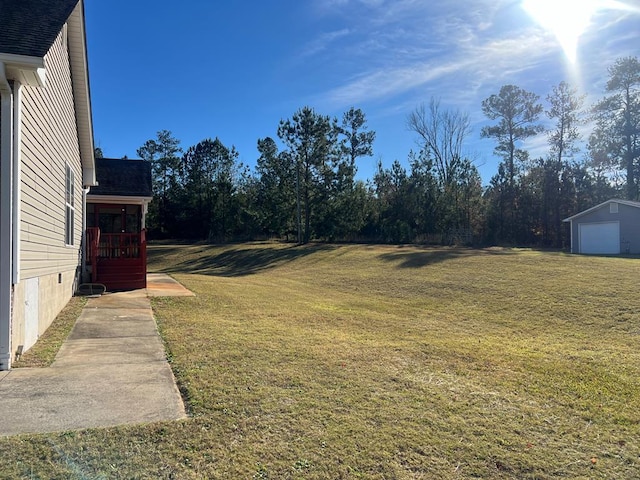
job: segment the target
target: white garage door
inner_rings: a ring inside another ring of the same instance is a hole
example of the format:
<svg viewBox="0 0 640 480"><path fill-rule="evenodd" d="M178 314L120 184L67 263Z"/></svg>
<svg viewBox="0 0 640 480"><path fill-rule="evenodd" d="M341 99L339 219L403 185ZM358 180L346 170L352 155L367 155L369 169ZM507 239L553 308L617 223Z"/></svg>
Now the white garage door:
<svg viewBox="0 0 640 480"><path fill-rule="evenodd" d="M608 222L606 223L579 224L580 249L580 253L587 254L620 254L620 241L619 222Z"/></svg>

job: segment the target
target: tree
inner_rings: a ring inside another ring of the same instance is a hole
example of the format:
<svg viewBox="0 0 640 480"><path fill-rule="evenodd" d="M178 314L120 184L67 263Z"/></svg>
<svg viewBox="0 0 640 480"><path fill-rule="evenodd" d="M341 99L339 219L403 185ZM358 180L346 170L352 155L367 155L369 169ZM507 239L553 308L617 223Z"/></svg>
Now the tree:
<svg viewBox="0 0 640 480"><path fill-rule="evenodd" d="M342 123L338 131L346 138L341 146L342 152L347 157L347 165L349 170L347 176L353 179L356 171L355 163L358 158L364 156L373 156L373 144L376 135L374 131L368 131L366 124L366 118L364 113L359 109L352 107L349 111L345 112L342 119Z"/></svg>
<svg viewBox="0 0 640 480"><path fill-rule="evenodd" d="M589 137L586 163L590 171L594 178L594 187L596 190L594 194L594 203L600 203L618 194L625 182L619 159L608 146L609 142L603 130L596 128ZM622 196L626 195L625 191Z"/></svg>
<svg viewBox="0 0 640 480"><path fill-rule="evenodd" d="M514 85L506 85L500 88L499 94L493 94L482 102L482 111L490 120L500 120L496 125L483 127L481 131L481 137L488 138L495 138L497 142L494 152L504 159L506 166L506 174L509 187L513 191L515 175L515 162L518 158L522 159L527 157L526 152L516 147L518 143L543 131L542 125L536 123L543 109L542 105L538 103L539 97L535 94L524 90Z"/></svg>
<svg viewBox="0 0 640 480"><path fill-rule="evenodd" d="M542 219L542 242L546 245L554 245L559 248L566 242L562 222L562 216L571 214L570 207L575 203L574 172L566 158L570 158L579 151L575 143L581 138L578 127L582 122L582 107L585 96L578 96L576 90L563 81L557 86L553 87L552 92L547 97L550 107L545 113L551 120L555 120L554 128L548 132L548 142L550 146L550 153L547 160L539 159L539 165L541 182L537 191L541 197L540 215Z"/></svg>
<svg viewBox="0 0 640 480"><path fill-rule="evenodd" d="M437 189L433 192L437 214L437 230L448 237L455 231L463 229L468 233L471 229L472 203L478 204L481 197L481 191L478 172L472 162L463 156L464 143L471 131L469 115L461 111L441 109L439 100L432 98L427 109L423 103L407 117L407 127L419 135L420 141L422 163L428 161L438 185Z"/></svg>
<svg viewBox="0 0 640 480"><path fill-rule="evenodd" d="M257 148L260 155L256 163L256 171L258 175L258 213L264 232L268 234L275 234L279 236L285 236L294 230L296 205L295 186L295 163L291 158L289 152L279 152L275 141L269 137L257 140Z"/></svg>
<svg viewBox="0 0 640 480"><path fill-rule="evenodd" d="M234 147L228 148L217 137L213 140L206 139L189 148L184 156L184 163L186 171L186 186L190 193L192 216L192 224L196 231L197 236L214 241L225 241L235 228L234 224L236 209L234 194L237 186L237 178L239 170L242 166L236 163L238 154Z"/></svg>
<svg viewBox="0 0 640 480"><path fill-rule="evenodd" d="M423 150L417 153L410 151L408 160L410 167L409 181L406 191L406 197L403 201L405 210L411 215L414 223L414 229L416 236L423 238L438 231L440 214L439 209L439 202L440 190L439 181L434 174L433 160Z"/></svg>
<svg viewBox="0 0 640 480"><path fill-rule="evenodd" d="M291 119L281 120L278 129L278 137L284 141L295 164L298 243L307 243L311 236L311 218L327 199L327 187L333 177L333 172L331 168L331 161L335 159L337 140L337 128L336 121L318 114L311 107L304 107L293 115ZM302 222L304 218L304 230L302 230Z"/></svg>
<svg viewBox="0 0 640 480"><path fill-rule="evenodd" d="M536 123L543 109L542 105L538 103L539 96L513 85L504 85L500 90L499 94L493 94L482 102L483 113L491 120L498 120L497 124L490 126L483 127L481 131L481 137L488 138L494 138L497 142L494 152L504 159L499 166L498 174L492 178L491 197L495 207L492 212L492 219L497 222L495 226L501 240L516 242L521 236L517 232L523 232L523 226L520 222L522 216L516 182L516 160L523 164L528 158L528 152L517 147L519 143L543 131L542 125Z"/></svg>
<svg viewBox="0 0 640 480"><path fill-rule="evenodd" d="M407 127L420 136L424 153L432 159L436 173L442 185L449 185L456 181L456 174L462 161L462 149L465 139L470 133L470 122L468 114L457 111L446 110L440 109L440 101L433 98L431 98L428 111L423 103L407 117Z"/></svg>
<svg viewBox="0 0 640 480"><path fill-rule="evenodd" d="M365 114L359 109L353 107L343 114L341 125L338 128L338 133L343 137L340 141L339 146L341 155L335 158L336 163L334 167L335 177L332 187L331 202L324 231L330 238L351 238L363 227L365 220L363 214L366 193L366 189L364 185L355 181L356 161L360 157L373 155L373 144L376 133L368 130Z"/></svg>
<svg viewBox="0 0 640 480"><path fill-rule="evenodd" d="M152 182L155 201L151 203L150 210L151 224L154 219L157 223L156 227L161 235L168 234L168 224L173 222L176 213L174 209L181 182L181 164L179 155L182 151L179 140L173 137L170 131L162 130L157 133L157 138L146 141L144 145L137 150L138 156L144 160L149 161L152 166Z"/></svg>
<svg viewBox="0 0 640 480"><path fill-rule="evenodd" d="M562 81L558 86L553 87L552 93L547 96L547 100L550 104L550 108L546 113L549 118L555 121L554 129L548 133L548 141L551 148L551 154L556 158L558 162L562 162L565 157L569 157L578 152L575 144L580 138L578 127L582 122L582 107L584 100L584 95L578 97L576 89L570 87L566 82Z"/></svg>
<svg viewBox="0 0 640 480"><path fill-rule="evenodd" d="M404 243L413 241L415 237L414 225L418 216L415 209L416 205L409 194L410 182L407 173L398 160L394 160L390 169L384 169L380 160L377 165L377 171L373 179L377 201L379 236L382 241L395 243L399 242Z"/></svg>
<svg viewBox="0 0 640 480"><path fill-rule="evenodd" d="M618 161L626 174L626 195L629 200L636 200L638 196L638 191L640 148L640 63L637 57L625 57L617 60L609 69L609 79L606 86L606 92L611 93L596 104L593 110L596 122L596 126L589 142L595 152L604 152Z"/></svg>

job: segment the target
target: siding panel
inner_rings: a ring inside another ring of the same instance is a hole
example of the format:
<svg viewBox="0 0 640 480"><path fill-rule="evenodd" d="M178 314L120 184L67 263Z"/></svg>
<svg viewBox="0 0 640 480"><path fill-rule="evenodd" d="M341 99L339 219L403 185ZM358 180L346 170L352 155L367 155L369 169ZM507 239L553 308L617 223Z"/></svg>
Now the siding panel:
<svg viewBox="0 0 640 480"><path fill-rule="evenodd" d="M76 269L79 261L79 250L82 233L82 176L78 136L66 32L64 28L45 57L45 66L47 70L47 85L43 88L23 87L22 122L22 177L21 272L24 279ZM65 246L65 176L67 163L75 172L75 202L74 247Z"/></svg>

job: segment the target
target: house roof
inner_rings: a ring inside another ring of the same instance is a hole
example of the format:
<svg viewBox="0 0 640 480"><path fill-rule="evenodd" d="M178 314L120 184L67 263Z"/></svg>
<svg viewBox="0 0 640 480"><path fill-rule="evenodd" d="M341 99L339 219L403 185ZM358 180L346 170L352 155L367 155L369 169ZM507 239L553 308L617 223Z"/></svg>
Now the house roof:
<svg viewBox="0 0 640 480"><path fill-rule="evenodd" d="M592 212L606 205L613 203L617 203L640 209L640 202L627 200L619 199L614 198L606 201L563 220L563 222L568 222Z"/></svg>
<svg viewBox="0 0 640 480"><path fill-rule="evenodd" d="M38 57L43 57L52 45L60 31L71 15L79 0L0 0L0 53Z"/></svg>
<svg viewBox="0 0 640 480"><path fill-rule="evenodd" d="M68 27L69 56L76 112L80 151L83 170L83 185L90 186L95 183L95 169L92 119L90 97L83 0L0 0L0 73L10 79L16 80L26 86L45 87L46 73L44 58L66 22Z"/></svg>
<svg viewBox="0 0 640 480"><path fill-rule="evenodd" d="M153 196L152 187L151 166L150 162L142 160L97 158L96 161L96 177L98 185L90 188L89 196L111 196L134 197L144 197L149 198Z"/></svg>

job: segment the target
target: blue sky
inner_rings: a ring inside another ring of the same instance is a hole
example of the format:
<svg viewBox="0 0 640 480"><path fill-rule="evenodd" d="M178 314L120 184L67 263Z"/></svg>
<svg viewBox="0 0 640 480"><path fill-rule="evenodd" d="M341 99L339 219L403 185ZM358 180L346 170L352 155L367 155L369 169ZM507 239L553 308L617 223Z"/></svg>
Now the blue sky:
<svg viewBox="0 0 640 480"><path fill-rule="evenodd" d="M258 155L256 147L257 138L276 137L278 123L306 105L325 115L341 117L351 106L362 109L377 135L373 157L359 159L359 178L371 178L378 158L388 167L396 158L405 164L409 151L416 148L416 135L406 129L406 115L431 97L440 98L441 107L469 112L473 128L467 143L467 153L479 168L485 185L497 170L498 159L492 155L493 141L480 138L480 129L485 123L480 102L509 83L539 94L542 100L563 79L587 94L587 105L603 94L609 66L618 58L640 53L640 0L533 0L544 7L535 19L520 0L244 0L227 1L191 0L179 3L160 0L85 0L95 143L110 157L136 157L136 149L162 129L170 130L185 149L204 139L218 137L227 146L235 145L243 162L253 166ZM584 30L577 40L576 63L570 61L571 53L562 46L554 19L568 26L582 19ZM525 145L535 154L544 155L546 140L542 135Z"/></svg>

